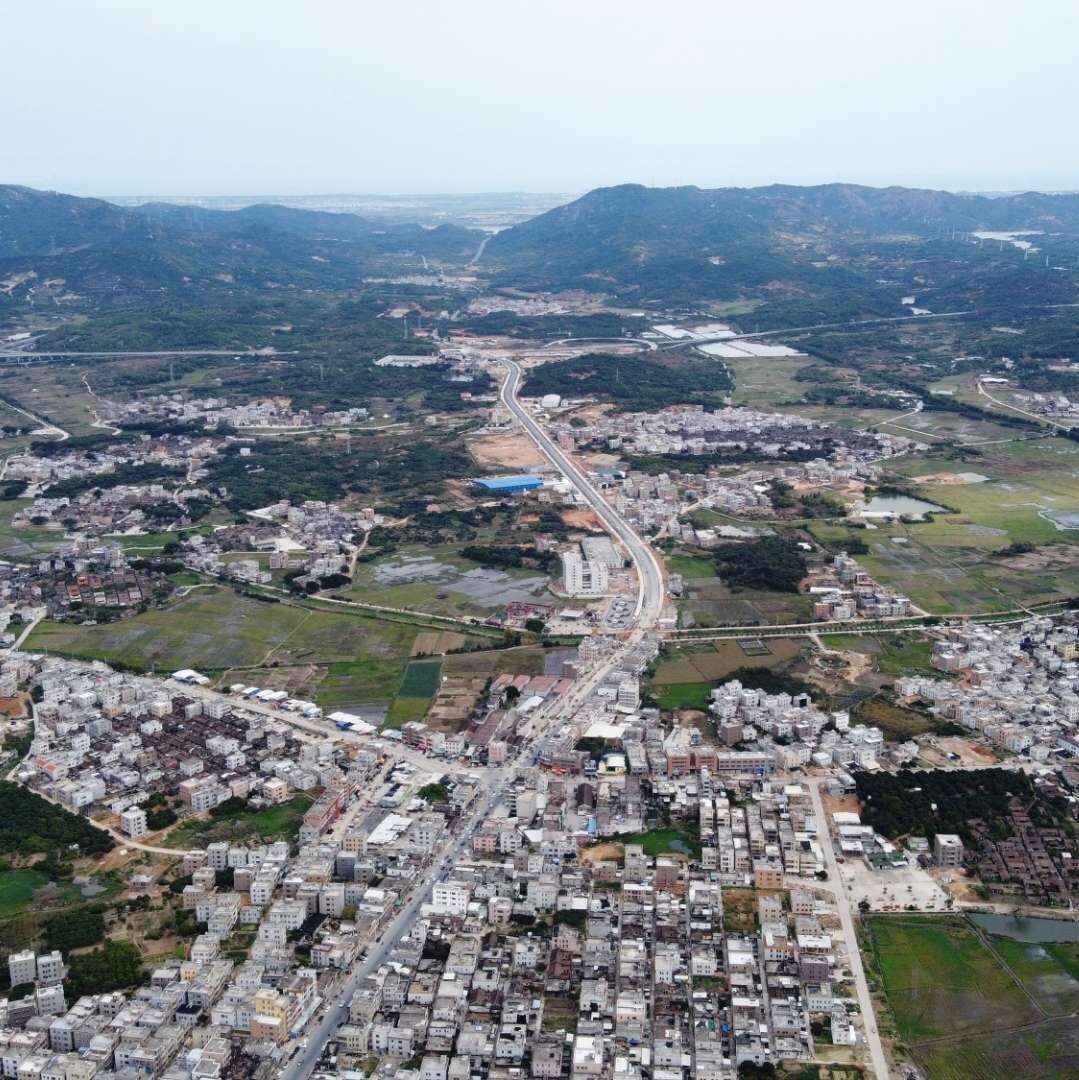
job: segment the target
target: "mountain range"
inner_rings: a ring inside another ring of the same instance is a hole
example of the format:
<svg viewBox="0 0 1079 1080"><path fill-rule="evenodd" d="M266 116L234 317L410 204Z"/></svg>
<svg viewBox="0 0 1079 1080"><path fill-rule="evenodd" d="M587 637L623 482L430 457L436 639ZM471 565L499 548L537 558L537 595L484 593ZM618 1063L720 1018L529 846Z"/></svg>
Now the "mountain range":
<svg viewBox="0 0 1079 1080"><path fill-rule="evenodd" d="M580 288L658 304L755 298L774 306L777 298L844 297L836 311L879 311L897 303L892 270L909 262L951 288L974 257L970 245L939 250L931 245L979 230L1036 230L1071 243L1079 236L1079 195L1031 193L994 197L895 187L873 188L847 184L706 189L696 187L652 188L629 184L599 189L495 234L486 246L479 269L495 284L547 289ZM369 220L361 216L259 203L235 211L157 203L131 206L14 186L0 186L0 311L42 292L101 309L147 298L253 294L266 290L348 291L381 266L421 270L421 257L449 266L468 265L485 234L473 229ZM1008 290L1017 252L994 268L994 288ZM1058 301L1065 284L1054 281L1046 296Z"/></svg>

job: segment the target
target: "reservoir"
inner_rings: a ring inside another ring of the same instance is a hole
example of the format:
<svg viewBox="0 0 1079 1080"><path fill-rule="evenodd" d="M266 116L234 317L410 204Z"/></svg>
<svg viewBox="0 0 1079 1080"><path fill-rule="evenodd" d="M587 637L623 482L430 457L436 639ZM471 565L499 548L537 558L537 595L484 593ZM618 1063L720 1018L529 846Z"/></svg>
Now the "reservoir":
<svg viewBox="0 0 1079 1080"><path fill-rule="evenodd" d="M944 508L925 500L903 495L895 496L883 496L877 495L870 500L861 512L862 517L897 517L906 516L920 519L931 512L943 512Z"/></svg>
<svg viewBox="0 0 1079 1080"><path fill-rule="evenodd" d="M1008 937L1026 943L1063 942L1079 942L1079 922L1045 918L1017 916L997 914L968 913L968 918L979 927L991 934Z"/></svg>

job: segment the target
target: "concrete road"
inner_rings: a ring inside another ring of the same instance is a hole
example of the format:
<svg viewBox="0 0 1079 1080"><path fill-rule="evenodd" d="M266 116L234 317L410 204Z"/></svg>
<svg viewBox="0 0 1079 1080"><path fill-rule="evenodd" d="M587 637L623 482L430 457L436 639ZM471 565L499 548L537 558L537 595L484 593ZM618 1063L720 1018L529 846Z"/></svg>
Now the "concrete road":
<svg viewBox="0 0 1079 1080"><path fill-rule="evenodd" d="M664 601L664 585L662 569L654 551L604 498L578 466L550 438L519 401L518 395L523 379L522 367L513 360L503 359L508 374L500 390L501 400L539 449L575 488L595 511L608 532L626 546L637 569L639 585L635 619L638 630L648 630L655 626L662 612Z"/></svg>
<svg viewBox="0 0 1079 1080"><path fill-rule="evenodd" d="M842 878L835 856L830 827L826 818L820 793L821 779L815 778L808 781L817 824L817 831L830 877L847 949L849 965L853 976L873 1073L877 1080L887 1080L891 1076L879 1031L876 1017L859 949L852 911L853 901Z"/></svg>
<svg viewBox="0 0 1079 1080"><path fill-rule="evenodd" d="M426 874L417 885L412 897L368 951L367 958L352 970L336 993L323 1005L306 1037L305 1048L286 1063L278 1075L283 1080L301 1080L312 1073L325 1046L346 1018L346 1011L353 994L364 979L373 973L386 959L394 947L408 931L424 903L429 900L433 885L463 852L476 828L492 811L515 776L515 771L500 771L491 774L494 783L486 799L481 799L474 810L461 822L455 840L432 863Z"/></svg>

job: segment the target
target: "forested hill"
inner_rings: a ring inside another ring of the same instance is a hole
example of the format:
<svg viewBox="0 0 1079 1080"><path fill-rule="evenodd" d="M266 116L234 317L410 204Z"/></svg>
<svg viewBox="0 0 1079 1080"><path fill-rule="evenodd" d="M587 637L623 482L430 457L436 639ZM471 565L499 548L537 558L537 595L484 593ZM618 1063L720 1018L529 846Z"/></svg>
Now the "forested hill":
<svg viewBox="0 0 1079 1080"><path fill-rule="evenodd" d="M878 272L860 282L858 261L868 246L927 243L976 230L1036 230L1079 237L1079 194L1027 194L993 197L897 187L876 188L847 184L706 189L696 187L650 188L632 184L600 189L497 234L487 247L487 256L503 264L507 276L548 286L636 291L642 300L722 297L768 287L774 293L818 295L823 291L857 290L881 277Z"/></svg>
<svg viewBox="0 0 1079 1080"><path fill-rule="evenodd" d="M384 256L430 256L465 262L476 249L482 234L450 224L429 230L418 225L374 222L355 216L262 204L231 211L153 204L128 209L101 200L8 185L0 187L0 280L7 284L2 298L10 303L47 282L62 283L66 301L75 296L108 303L170 293L193 294L238 293L281 288L332 289L353 284Z"/></svg>
<svg viewBox="0 0 1079 1080"><path fill-rule="evenodd" d="M558 207L498 234L489 245L491 255L537 254L569 244L671 252L725 242L769 238L782 233L817 235L821 233L883 235L901 231L930 236L944 229L1041 230L1079 232L1079 194L1028 193L995 197L899 187L877 188L839 183L814 186L771 185L766 187L706 189L696 187L652 188L631 184L597 189L566 205Z"/></svg>

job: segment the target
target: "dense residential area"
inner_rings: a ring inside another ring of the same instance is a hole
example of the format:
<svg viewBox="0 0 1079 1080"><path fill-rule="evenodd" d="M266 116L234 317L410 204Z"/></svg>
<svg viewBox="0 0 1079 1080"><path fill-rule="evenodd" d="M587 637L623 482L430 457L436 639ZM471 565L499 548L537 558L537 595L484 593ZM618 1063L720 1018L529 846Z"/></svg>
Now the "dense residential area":
<svg viewBox="0 0 1079 1080"><path fill-rule="evenodd" d="M1079 593L1074 262L1079 216L1074 195L981 196L876 188L647 189L625 184L568 200L430 198L407 223L380 203L368 221L350 205L228 207L100 200L0 187L0 878L0 1072L17 1080L353 1080L736 1080L952 1080L1070 1076L1078 1049ZM157 266L154 286L129 252Z"/></svg>

